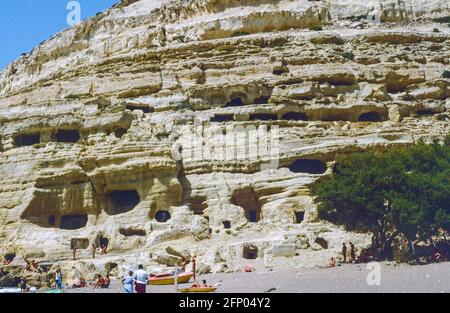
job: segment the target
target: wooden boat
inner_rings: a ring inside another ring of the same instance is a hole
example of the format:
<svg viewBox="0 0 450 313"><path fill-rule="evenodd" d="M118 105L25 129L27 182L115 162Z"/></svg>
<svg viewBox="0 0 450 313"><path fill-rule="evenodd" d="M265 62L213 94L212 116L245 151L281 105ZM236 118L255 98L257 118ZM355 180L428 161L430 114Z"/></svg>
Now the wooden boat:
<svg viewBox="0 0 450 313"><path fill-rule="evenodd" d="M184 293L190 293L195 292L204 293L213 292L217 290L217 288L213 287L193 287L189 288L186 288L180 289L177 291Z"/></svg>
<svg viewBox="0 0 450 313"><path fill-rule="evenodd" d="M156 275L149 278L149 284L152 285L173 285L175 282L175 276L172 274L159 274L161 275ZM180 273L178 276L178 284L188 283L191 278L193 275L193 273Z"/></svg>

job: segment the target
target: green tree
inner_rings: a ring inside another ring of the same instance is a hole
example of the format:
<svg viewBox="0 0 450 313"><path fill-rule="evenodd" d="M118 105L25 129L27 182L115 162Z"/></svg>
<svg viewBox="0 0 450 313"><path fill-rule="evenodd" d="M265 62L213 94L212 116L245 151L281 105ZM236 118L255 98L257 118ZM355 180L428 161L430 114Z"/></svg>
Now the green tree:
<svg viewBox="0 0 450 313"><path fill-rule="evenodd" d="M450 220L450 151L449 136L443 145L436 142L428 145L422 142L410 147L402 147L392 148L387 151L371 150L366 152L343 156L338 159L332 175L320 179L311 186L312 194L318 204L318 211L321 218L339 225L344 225L348 230L369 232L373 233L372 248L376 255L381 258L387 258L392 257L392 244L395 238L399 236L405 238L410 242L421 240L432 242L433 237L445 231L449 232Z"/></svg>

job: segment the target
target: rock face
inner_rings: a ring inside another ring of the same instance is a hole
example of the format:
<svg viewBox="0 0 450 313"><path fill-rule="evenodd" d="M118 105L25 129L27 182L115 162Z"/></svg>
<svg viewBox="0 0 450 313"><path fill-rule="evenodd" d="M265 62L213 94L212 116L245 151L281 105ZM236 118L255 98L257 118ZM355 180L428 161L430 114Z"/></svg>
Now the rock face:
<svg viewBox="0 0 450 313"><path fill-rule="evenodd" d="M450 70L450 29L446 23L450 14L449 1L375 1L375 6L364 1L248 0L142 0L124 2L47 40L0 72L0 255L10 255L25 256L45 261L64 262L72 257L71 248L76 247L79 258L89 259L92 245L109 245L108 262L115 262L124 268L130 263L173 265L183 256L197 255L199 267L207 271L240 270L246 262L257 268L300 265L305 266L321 264L337 254L343 241L354 241L360 249L370 243L369 235L353 234L317 219L314 203L309 195L308 185L323 175L331 174L333 162L338 154L356 152L373 145L384 149L394 145L409 145L420 139L442 138L449 132L450 80L444 72ZM97 260L96 267L103 270L106 260Z"/></svg>

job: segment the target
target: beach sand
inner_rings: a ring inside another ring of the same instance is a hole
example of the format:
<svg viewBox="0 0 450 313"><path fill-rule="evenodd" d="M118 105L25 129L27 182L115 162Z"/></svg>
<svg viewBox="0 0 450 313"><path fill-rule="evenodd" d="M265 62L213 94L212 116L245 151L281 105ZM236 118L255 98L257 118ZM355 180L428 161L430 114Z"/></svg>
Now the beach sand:
<svg viewBox="0 0 450 313"><path fill-rule="evenodd" d="M277 293L342 292L358 293L363 292L401 292L417 292L450 293L450 262L444 263L412 266L403 264L397 265L390 263L380 263L380 285L368 285L367 280L368 273L372 273L372 269L367 269L367 264L347 264L332 268L294 268L271 271L263 271L248 273L225 273L202 275L196 279L206 279L209 285L217 286L217 293L263 293L268 291ZM111 287L107 289L94 289L90 288L76 289L65 289L64 293L123 293L123 288L119 280L112 280ZM175 286L148 286L147 293L175 293ZM186 288L191 284L181 284L179 288Z"/></svg>

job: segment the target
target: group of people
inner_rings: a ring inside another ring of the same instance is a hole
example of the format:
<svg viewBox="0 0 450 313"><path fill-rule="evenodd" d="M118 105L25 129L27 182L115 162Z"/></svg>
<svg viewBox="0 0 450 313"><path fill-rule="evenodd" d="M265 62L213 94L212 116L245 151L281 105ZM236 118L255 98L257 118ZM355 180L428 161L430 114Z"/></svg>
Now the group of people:
<svg viewBox="0 0 450 313"><path fill-rule="evenodd" d="M26 270L29 271L38 272L42 272L42 270L39 266L39 263L35 260L28 260L24 255L23 260L25 261L26 265Z"/></svg>
<svg viewBox="0 0 450 313"><path fill-rule="evenodd" d="M144 269L143 265L139 265L137 270L135 274L131 271L129 271L128 276L125 277L122 281L122 282L124 286L124 291L127 293L134 293L135 290L137 294L138 293L146 293L146 287L148 282L149 276L147 272Z"/></svg>
<svg viewBox="0 0 450 313"><path fill-rule="evenodd" d="M350 263L354 263L357 261L356 256L356 250L355 245L351 242L349 242L350 250L350 257L349 261ZM343 263L347 263L347 256L348 252L346 243L345 242L342 244L342 248L341 252L343 257ZM331 257L326 266L321 266L331 268L336 266L337 264L337 262L335 258L333 257Z"/></svg>
<svg viewBox="0 0 450 313"><path fill-rule="evenodd" d="M102 255L106 255L108 252L108 246L103 244L100 247L100 252ZM91 247L92 258L95 259L97 248L97 246L93 243L92 242ZM77 248L75 247L76 246L72 247L73 260L77 260L76 259Z"/></svg>
<svg viewBox="0 0 450 313"><path fill-rule="evenodd" d="M99 274L97 280L93 286L94 289L99 288L109 288L111 281L109 275L108 273L104 278L100 275Z"/></svg>
<svg viewBox="0 0 450 313"><path fill-rule="evenodd" d="M350 258L349 262L352 263L356 262L356 250L355 245L351 242L349 242L350 248ZM346 263L347 263L347 247L345 243L345 241L342 246L342 251L341 251L343 258L343 262Z"/></svg>

